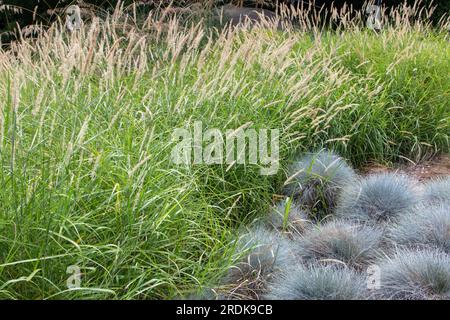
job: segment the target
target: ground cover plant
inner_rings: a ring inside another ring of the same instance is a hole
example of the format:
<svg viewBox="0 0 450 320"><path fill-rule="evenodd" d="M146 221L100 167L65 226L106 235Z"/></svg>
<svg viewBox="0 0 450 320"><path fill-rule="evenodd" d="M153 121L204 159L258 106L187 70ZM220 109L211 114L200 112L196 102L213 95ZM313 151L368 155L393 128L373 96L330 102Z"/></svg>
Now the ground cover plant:
<svg viewBox="0 0 450 320"><path fill-rule="evenodd" d="M78 31L70 33L58 22L35 39L22 39L0 52L0 298L25 299L171 299L222 283L230 268L243 258L234 251L239 228L269 214L275 195L280 196L290 166L300 154L328 148L356 167L371 161L386 163L409 159L416 161L449 150L448 134L450 129L448 101L450 68L447 23L445 18L439 27L431 27L426 20L414 19L413 11L400 9L391 12L382 31L378 33L367 29L361 19L347 20L344 11L336 29L319 28L299 13L295 26L255 28L215 29L202 22L186 23L174 17L163 20L152 13L144 19L134 16L132 8L118 7L114 13L86 24ZM174 128L192 129L196 121L201 121L203 128L238 129L236 128L280 129L280 170L273 176L260 175L260 165L228 164L177 165L171 161ZM331 278L352 281L339 268L326 271ZM361 291L344 288L336 297L357 298ZM81 272L80 286L71 286L73 269Z"/></svg>
<svg viewBox="0 0 450 320"><path fill-rule="evenodd" d="M369 226L360 225L341 221L332 221L307 231L299 242L296 250L303 261L320 261L333 260L338 261L350 267L359 268L366 267L375 260L378 251L381 247L383 236L382 230Z"/></svg>
<svg viewBox="0 0 450 320"><path fill-rule="evenodd" d="M424 196L425 200L430 203L440 203L445 202L450 203L450 177L445 177L447 178L436 179L430 182L425 185Z"/></svg>
<svg viewBox="0 0 450 320"><path fill-rule="evenodd" d="M434 205L424 204L418 206L400 218L399 222L389 227L389 238L398 244L415 247L436 247L450 254L450 211L448 203L443 202Z"/></svg>
<svg viewBox="0 0 450 320"><path fill-rule="evenodd" d="M414 181L406 176L397 174L386 173L366 177L362 179L357 183L347 186L340 195L339 204L337 210L337 214L341 217L361 221L368 223L372 222L376 223L382 221L391 221L396 219L404 214L414 207L419 201L419 196L414 189Z"/></svg>
<svg viewBox="0 0 450 320"><path fill-rule="evenodd" d="M267 284L277 277L280 272L285 269L285 266L296 259L295 250L290 240L284 237L279 233L273 232L259 223L248 232L243 234L237 241L235 253L238 258L244 253L244 257L231 267L225 278L224 284L232 285L227 295L222 296L225 299L246 299L250 298L259 299L261 294L265 292Z"/></svg>
<svg viewBox="0 0 450 320"><path fill-rule="evenodd" d="M287 300L357 300L364 299L367 295L367 291L364 278L353 271L341 268L337 268L332 266L320 266L312 265L307 267L299 266L295 269L291 270L275 281L266 299Z"/></svg>
<svg viewBox="0 0 450 320"><path fill-rule="evenodd" d="M399 251L391 258L386 259L381 265L382 278L381 289L375 292L377 297L387 299L403 299L412 300L423 299L450 300L450 256L443 252L431 249L420 251Z"/></svg>
<svg viewBox="0 0 450 320"><path fill-rule="evenodd" d="M269 227L274 228L283 232L287 232L293 234L293 235L300 234L311 225L310 216L309 212L301 208L297 203L297 201L293 202L289 197L287 200L277 203L270 211L267 217L263 219Z"/></svg>
<svg viewBox="0 0 450 320"><path fill-rule="evenodd" d="M430 191L428 187L436 181L416 186L421 190L427 190L418 201L413 201L411 206L397 213L396 219L367 221L363 219L355 220L338 214L342 204L338 202L338 206L324 221L308 221L307 227L294 229L292 233L280 228L267 230L263 237L248 233L247 237L255 241L255 245L247 249L245 253L250 262L252 255L260 256L260 246L268 242L275 246L283 243L279 259L273 258L273 254L269 256L271 271L270 277L260 278L258 295L254 295L247 284L252 277L245 276L232 286L231 291L244 288L241 298L299 300L385 299L416 300L420 299L433 300L450 299L449 292L450 275L449 262L449 230L450 208L446 199L429 204ZM371 185L371 202L382 203L386 194L386 183ZM293 206L294 217L298 215L296 199L289 206L282 202L277 205L286 211L282 225L290 223L289 208ZM383 173L369 176L369 179L385 181L400 176ZM358 209L368 215L374 210L370 205ZM349 197L339 197L337 198L349 205ZM391 190L394 194L403 188L398 187ZM352 202L356 205L361 201L355 197ZM273 219L269 219L266 223L273 226ZM237 298L230 295L219 298ZM348 192L344 189L339 192L343 194ZM437 187L436 192L440 194L441 189ZM308 167L307 162L300 169Z"/></svg>
<svg viewBox="0 0 450 320"><path fill-rule="evenodd" d="M293 163L290 167L288 173L290 176L285 184L284 193L295 198L298 203L303 207L307 207L311 211L318 212L328 212L334 207L339 190L349 184L355 183L356 175L352 168L348 166L344 159L328 151L322 150L321 151L307 155ZM316 218L320 218L320 214L316 214ZM318 203L325 204L318 207Z"/></svg>

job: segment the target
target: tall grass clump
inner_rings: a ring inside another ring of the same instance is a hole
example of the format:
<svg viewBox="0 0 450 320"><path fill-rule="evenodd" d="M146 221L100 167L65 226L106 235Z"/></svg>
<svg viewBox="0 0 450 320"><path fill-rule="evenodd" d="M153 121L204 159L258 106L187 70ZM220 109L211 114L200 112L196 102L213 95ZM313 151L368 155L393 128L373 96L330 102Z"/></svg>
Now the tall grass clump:
<svg viewBox="0 0 450 320"><path fill-rule="evenodd" d="M295 263L296 257L291 242L278 233L268 230L263 225L257 225L238 239L236 246L236 254L241 257L235 266L230 269L225 279L225 283L232 286L226 296L234 298L258 298L265 290L268 282L272 280L287 265Z"/></svg>
<svg viewBox="0 0 450 320"><path fill-rule="evenodd" d="M293 163L289 168L288 173L289 177L285 183L284 193L291 196L302 206L312 208L318 205L323 208L329 209L333 207L339 191L345 185L355 180L356 175L352 168L346 163L344 159L332 152L326 150L322 150L316 153L308 154Z"/></svg>
<svg viewBox="0 0 450 320"><path fill-rule="evenodd" d="M265 298L271 300L354 300L365 299L367 294L366 289L366 283L363 277L359 274L350 269L328 266L308 265L310 266L298 265L282 274L282 276L278 278L270 285L270 289Z"/></svg>
<svg viewBox="0 0 450 320"><path fill-rule="evenodd" d="M440 178L436 179L425 184L423 196L423 200L430 203L442 203L446 202L450 206L450 176L446 176L448 177Z"/></svg>
<svg viewBox="0 0 450 320"><path fill-rule="evenodd" d="M423 250L421 251L412 250L408 251L399 251L393 257L384 259L380 265L381 285L380 289L374 291L375 297L385 299L420 300L446 300L450 299L450 256L442 251L436 250Z"/></svg>
<svg viewBox="0 0 450 320"><path fill-rule="evenodd" d="M331 221L325 224L320 225L307 231L298 242L296 246L296 251L303 260L309 263L322 261L328 263L341 263L349 267L360 269L372 262L377 256L382 246L383 233L380 229L370 226L361 225L350 223L343 221Z"/></svg>
<svg viewBox="0 0 450 320"><path fill-rule="evenodd" d="M222 29L210 28L202 21L191 23L153 11L143 17L138 15L139 10L118 5L114 11L101 17L95 15L77 31L70 32L58 21L34 38L21 38L0 51L0 285L0 299L171 299L221 281L235 260L234 240L238 229L267 213L275 193L280 192L285 176L281 169L273 176L260 175L262 164L218 161L214 163L176 164L172 158L174 128L184 128L193 135L194 122L200 121L204 130L216 128L222 131L242 129L279 129L280 168L286 168L294 159L294 153L324 148L335 151L355 167L370 161L391 162L406 158L417 160L439 152L448 152L448 93L450 68L447 21L432 29L425 20L411 18L400 9L390 13L383 32L373 33L347 11L330 11L338 24L333 31L323 27L309 15L297 12L295 25L289 24L281 32L271 23L247 29L231 28ZM77 268L82 275L80 289L68 289L69 271Z"/></svg>
<svg viewBox="0 0 450 320"><path fill-rule="evenodd" d="M414 207L414 205L420 200L414 189L414 181L404 175L387 173L373 175L360 179L357 183L349 185L343 189L340 195L339 202L336 212L339 217L351 219L366 222L382 222L394 220Z"/></svg>
<svg viewBox="0 0 450 320"><path fill-rule="evenodd" d="M389 227L388 232L388 236L394 243L406 246L415 247L436 247L450 254L450 209L447 203L440 203L431 205L420 205L399 218L398 222Z"/></svg>

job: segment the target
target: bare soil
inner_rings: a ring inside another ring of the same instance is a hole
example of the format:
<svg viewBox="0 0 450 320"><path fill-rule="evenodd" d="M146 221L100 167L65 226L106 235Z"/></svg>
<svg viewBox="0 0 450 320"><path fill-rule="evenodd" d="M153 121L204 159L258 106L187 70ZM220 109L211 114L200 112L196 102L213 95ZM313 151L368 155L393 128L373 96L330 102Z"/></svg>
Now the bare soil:
<svg viewBox="0 0 450 320"><path fill-rule="evenodd" d="M391 167L389 167L376 163L370 164L361 170L363 174L368 174L386 172L390 172L394 171L403 173L413 177L419 181L424 181L442 176L450 175L450 155L444 154L436 157L430 160L415 164L413 163L402 164Z"/></svg>

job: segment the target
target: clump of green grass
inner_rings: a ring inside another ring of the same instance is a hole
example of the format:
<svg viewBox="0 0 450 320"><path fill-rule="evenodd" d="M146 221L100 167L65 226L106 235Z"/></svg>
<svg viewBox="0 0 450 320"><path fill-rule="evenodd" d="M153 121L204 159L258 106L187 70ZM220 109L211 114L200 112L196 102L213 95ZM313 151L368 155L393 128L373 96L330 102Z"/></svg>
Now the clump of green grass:
<svg viewBox="0 0 450 320"><path fill-rule="evenodd" d="M386 162L407 158L417 160L438 152L448 152L448 96L450 65L446 28L432 29L419 20L416 24L400 21L376 34L352 23L335 31L303 28L288 28L281 33L271 28L217 31L205 28L203 24L185 25L174 19L162 22L152 16L143 22L119 10L102 20L95 19L77 32L69 34L57 23L36 40L22 40L12 45L10 51L0 50L0 212L0 297L21 299L174 298L220 281L236 258L233 246L237 228L268 211L274 193L279 192L285 175L281 170L276 176L261 176L259 165L227 164L180 166L170 162L173 128L192 128L194 121L202 121L204 128L234 129L244 126L260 129L280 129L280 164L284 169L296 153L323 148L334 150L357 166L371 160ZM79 267L81 274L81 287L75 290L67 287L71 266Z"/></svg>

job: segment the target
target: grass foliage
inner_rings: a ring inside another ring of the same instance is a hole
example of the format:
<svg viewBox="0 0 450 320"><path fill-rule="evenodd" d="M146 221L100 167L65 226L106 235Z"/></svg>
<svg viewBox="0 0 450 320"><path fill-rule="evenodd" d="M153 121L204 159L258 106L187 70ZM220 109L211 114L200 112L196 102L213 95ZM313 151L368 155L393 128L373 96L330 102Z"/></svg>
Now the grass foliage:
<svg viewBox="0 0 450 320"><path fill-rule="evenodd" d="M367 265L376 258L378 252L381 248L383 234L382 230L374 227L355 224L342 221L332 221L307 231L299 242L296 250L303 260L309 262L320 261L324 261L328 263L336 262L345 264L346 266L360 269Z"/></svg>
<svg viewBox="0 0 450 320"><path fill-rule="evenodd" d="M450 256L442 251L434 250L428 250L418 251L414 250L412 251L399 251L392 257L387 259L380 264L381 288L375 291L376 298L391 299L414 300L423 299L428 300L432 299L439 300L450 300Z"/></svg>
<svg viewBox="0 0 450 320"><path fill-rule="evenodd" d="M288 265L292 264L296 259L292 244L288 239L284 238L278 233L267 230L263 225L258 225L239 238L236 247L236 255L244 255L237 264L230 269L224 282L232 285L232 290L225 295L229 298L258 298L260 294L264 291L268 282Z"/></svg>
<svg viewBox="0 0 450 320"><path fill-rule="evenodd" d="M411 209L419 202L419 198L414 189L414 181L404 175L388 173L381 173L362 178L358 183L350 185L344 188L340 195L337 211L339 217L352 219L365 222L382 222L394 220Z"/></svg>
<svg viewBox="0 0 450 320"><path fill-rule="evenodd" d="M336 151L356 166L370 160L389 162L406 157L417 160L439 151L448 152L449 113L448 104L450 66L447 23L434 30L424 21L410 19L409 11L397 10L389 15L389 22L379 34L366 29L358 19L352 20L343 12L337 30L319 29L315 23L299 14L297 27L288 26L284 32L269 25L265 28L214 30L202 24L183 24L175 18L163 20L151 15L145 20L119 8L103 19L94 18L77 32L69 33L57 22L36 39L23 39L0 51L0 292L0 298L29 299L93 299L172 298L219 281L235 261L234 239L237 228L269 209L273 193L279 192L286 177L281 169L276 176L261 176L258 165L237 164L180 166L170 162L173 128L192 128L194 121L202 121L204 128L236 129L242 126L280 130L280 163L286 169L294 153L325 148ZM292 297L359 297L359 287L353 278L333 269L314 273L322 279L318 295L304 291L302 282L292 282L300 287ZM375 213L384 217L401 210L396 203L403 201L399 189L393 202L389 179L381 191L392 210ZM66 286L72 265L79 267L82 274L81 288L72 291ZM372 190L367 190L362 208L370 202ZM296 274L301 280L305 273Z"/></svg>
<svg viewBox="0 0 450 320"><path fill-rule="evenodd" d="M276 204L273 208L269 215L268 220L268 224L274 228L283 231L292 232L296 234L302 233L304 230L310 226L311 222L308 217L308 213L297 205L296 202L284 201Z"/></svg>
<svg viewBox="0 0 450 320"><path fill-rule="evenodd" d="M366 284L363 277L351 270L343 268L338 268L331 266L322 266L312 265L308 266L298 265L285 273L272 284L268 293L265 298L271 300L351 300L364 299L366 295Z"/></svg>
<svg viewBox="0 0 450 320"><path fill-rule="evenodd" d="M398 222L390 227L388 233L390 239L397 244L415 247L427 246L428 247L436 247L450 254L450 209L447 203L430 205L422 205L415 208L406 214L400 217Z"/></svg>
<svg viewBox="0 0 450 320"><path fill-rule="evenodd" d="M322 150L317 153L308 154L295 162L290 166L288 173L289 177L285 184L284 193L291 196L302 206L313 208L319 205L324 209L330 209L334 207L339 190L356 179L356 175L352 168L339 156L329 151Z"/></svg>
<svg viewBox="0 0 450 320"><path fill-rule="evenodd" d="M450 204L450 176L448 176L443 178L437 179L426 184L423 196L425 201L432 203L445 203Z"/></svg>

